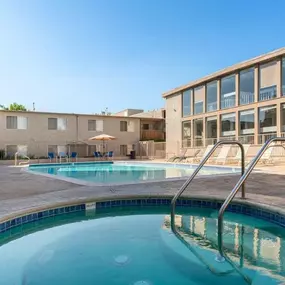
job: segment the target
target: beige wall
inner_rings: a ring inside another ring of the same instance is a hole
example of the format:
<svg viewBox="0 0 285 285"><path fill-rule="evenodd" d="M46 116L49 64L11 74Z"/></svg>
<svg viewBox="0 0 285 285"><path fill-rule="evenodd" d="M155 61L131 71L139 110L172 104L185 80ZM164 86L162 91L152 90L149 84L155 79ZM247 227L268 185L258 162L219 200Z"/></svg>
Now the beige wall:
<svg viewBox="0 0 285 285"><path fill-rule="evenodd" d="M166 104L166 153L176 153L176 155L179 151L179 143L181 143L182 133L182 128L181 124L182 120L182 98L181 94L178 94L167 97Z"/></svg>
<svg viewBox="0 0 285 285"><path fill-rule="evenodd" d="M6 149L6 145L28 145L28 153L39 156L46 156L48 148L48 145L65 145L71 142L78 141L84 141L88 143L88 139L93 136L101 134L108 134L116 137L116 140L108 143L108 150L114 150L118 156L119 155L120 145L129 145L136 144L140 139L140 119L136 118L121 118L109 116L94 116L66 114L56 114L25 112L18 112L0 111L0 149ZM28 118L28 126L27 130L9 129L6 128L6 116L20 116ZM48 130L48 118L63 118L67 119L67 130ZM103 120L103 132L88 131L88 119L95 120ZM120 121L128 121L128 132L120 132Z"/></svg>

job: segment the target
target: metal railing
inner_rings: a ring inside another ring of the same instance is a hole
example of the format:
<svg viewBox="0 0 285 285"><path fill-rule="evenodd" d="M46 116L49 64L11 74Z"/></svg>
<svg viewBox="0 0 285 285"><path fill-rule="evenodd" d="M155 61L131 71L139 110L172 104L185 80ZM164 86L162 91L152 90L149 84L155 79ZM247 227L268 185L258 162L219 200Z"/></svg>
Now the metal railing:
<svg viewBox="0 0 285 285"><path fill-rule="evenodd" d="M209 152L203 159L193 173L186 181L179 190L173 198L171 202L171 219L175 219L175 207L177 199L179 198L192 181L199 172L204 165L219 146L226 144L230 145L234 144L239 146L241 150L241 173L242 177L244 175L245 165L245 157L243 145L240 142L236 141L218 141ZM242 188L242 198L245 198L245 186L243 183Z"/></svg>
<svg viewBox="0 0 285 285"><path fill-rule="evenodd" d="M249 165L245 173L243 173L241 177L221 207L219 211L218 218L218 247L219 253L222 257L224 256L223 249L223 221L224 213L230 203L236 195L240 188L243 187L246 180L260 159L265 152L270 146L270 144L277 141L284 142L285 142L285 137L275 137L277 138L272 138L267 141L263 146ZM284 148L284 146L280 145L275 145L271 147L278 146L280 146Z"/></svg>
<svg viewBox="0 0 285 285"><path fill-rule="evenodd" d="M27 164L29 164L30 160L31 159L27 156L22 154L21 155L22 158L26 158L28 160L26 161L19 162L19 165ZM20 153L16 152L15 155L15 166L17 166L18 164L18 154Z"/></svg>

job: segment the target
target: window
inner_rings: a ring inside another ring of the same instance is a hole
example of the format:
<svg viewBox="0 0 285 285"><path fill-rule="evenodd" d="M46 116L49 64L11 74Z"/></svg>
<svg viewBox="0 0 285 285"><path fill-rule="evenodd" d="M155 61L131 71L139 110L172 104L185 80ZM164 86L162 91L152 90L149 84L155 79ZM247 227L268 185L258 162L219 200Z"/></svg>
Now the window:
<svg viewBox="0 0 285 285"><path fill-rule="evenodd" d="M254 102L254 68L249 68L251 69L244 70L240 72L240 86L239 103L240 105L249 104Z"/></svg>
<svg viewBox="0 0 285 285"><path fill-rule="evenodd" d="M67 128L67 119L63 118L48 118L48 130L66 130Z"/></svg>
<svg viewBox="0 0 285 285"><path fill-rule="evenodd" d="M126 156L127 154L127 145L120 145L120 155L122 156Z"/></svg>
<svg viewBox="0 0 285 285"><path fill-rule="evenodd" d="M259 71L259 101L262 101L272 99L276 97L277 91L277 79L279 72L278 74L277 62L275 61L260 66Z"/></svg>
<svg viewBox="0 0 285 285"><path fill-rule="evenodd" d="M202 86L198 87L197 86L194 90L194 114L198 114L203 113L204 109L203 107L204 101L204 87Z"/></svg>
<svg viewBox="0 0 285 285"><path fill-rule="evenodd" d="M127 126L127 124L128 126L127 121L120 121L120 131L123 132L127 132L128 130Z"/></svg>
<svg viewBox="0 0 285 285"><path fill-rule="evenodd" d="M253 109L251 110L241 111L240 114L240 133L243 135L254 134L254 111Z"/></svg>
<svg viewBox="0 0 285 285"><path fill-rule="evenodd" d="M274 106L269 106L261 108L259 108L259 123L260 133L276 132L277 129L276 124L276 105L272 105Z"/></svg>
<svg viewBox="0 0 285 285"><path fill-rule="evenodd" d="M103 120L88 120L88 131L95 131L102 132L103 130Z"/></svg>
<svg viewBox="0 0 285 285"><path fill-rule="evenodd" d="M207 112L213 111L217 110L217 81L213 81L215 82L211 82L206 85L206 106Z"/></svg>
<svg viewBox="0 0 285 285"><path fill-rule="evenodd" d="M27 117L17 116L7 116L6 119L6 128L9 129L14 129L23 130L27 129L28 122L28 118Z"/></svg>
<svg viewBox="0 0 285 285"><path fill-rule="evenodd" d="M190 89L185 91L182 94L182 115L183 117L190 116L191 114L191 91Z"/></svg>
<svg viewBox="0 0 285 285"><path fill-rule="evenodd" d="M215 116L211 117L206 118L206 136L207 140L206 141L206 145L208 145L215 144L217 141L217 117Z"/></svg>
<svg viewBox="0 0 285 285"><path fill-rule="evenodd" d="M282 90L281 93L282 91L282 96L285 96L285 58L282 58L282 84L281 82L282 86Z"/></svg>
<svg viewBox="0 0 285 285"><path fill-rule="evenodd" d="M235 99L236 95L235 90L235 75L232 75L221 79L221 109L230 108L235 106Z"/></svg>
<svg viewBox="0 0 285 285"><path fill-rule="evenodd" d="M196 119L198 120L194 120L194 146L203 146L203 119Z"/></svg>
<svg viewBox="0 0 285 285"><path fill-rule="evenodd" d="M20 158L22 156L27 156L28 150L28 149L27 145L7 145L6 147L7 157L11 158L15 156L16 152Z"/></svg>
<svg viewBox="0 0 285 285"><path fill-rule="evenodd" d="M282 132L285 132L285 104L282 104L281 107L281 120L282 128Z"/></svg>
<svg viewBox="0 0 285 285"><path fill-rule="evenodd" d="M183 147L191 147L191 121L186 121L182 123L182 141Z"/></svg>
<svg viewBox="0 0 285 285"><path fill-rule="evenodd" d="M143 130L149 130L150 128L149 124L143 124L142 127Z"/></svg>
<svg viewBox="0 0 285 285"><path fill-rule="evenodd" d="M236 120L235 113L229 113L231 114L226 114L221 116L222 130L222 136L235 136L235 122Z"/></svg>
<svg viewBox="0 0 285 285"><path fill-rule="evenodd" d="M67 153L67 146L65 145L48 145L48 151L49 153L53 153L57 155L60 153Z"/></svg>

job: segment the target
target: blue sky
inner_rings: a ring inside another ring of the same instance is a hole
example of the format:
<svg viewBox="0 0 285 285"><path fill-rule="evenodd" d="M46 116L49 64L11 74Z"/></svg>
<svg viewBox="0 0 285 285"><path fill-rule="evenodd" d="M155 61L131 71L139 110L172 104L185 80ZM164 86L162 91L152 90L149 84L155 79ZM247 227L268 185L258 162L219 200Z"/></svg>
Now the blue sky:
<svg viewBox="0 0 285 285"><path fill-rule="evenodd" d="M0 104L8 104L14 101L25 105L31 109L34 101L37 110L82 113L93 113L102 111L107 107L112 113L125 108L142 108L146 110L163 107L165 101L160 97L163 92L225 67L275 49L285 46L285 37L283 36L285 1L281 0L270 1L254 0L227 1L223 0L94 0L0 0Z"/></svg>

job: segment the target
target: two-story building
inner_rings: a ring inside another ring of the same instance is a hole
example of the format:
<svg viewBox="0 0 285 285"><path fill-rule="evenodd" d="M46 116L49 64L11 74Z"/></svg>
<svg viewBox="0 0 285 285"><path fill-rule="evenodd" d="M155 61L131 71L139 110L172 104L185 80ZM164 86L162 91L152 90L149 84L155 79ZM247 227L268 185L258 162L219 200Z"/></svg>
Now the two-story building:
<svg viewBox="0 0 285 285"><path fill-rule="evenodd" d="M107 145L108 149L114 151L115 156L124 156L131 150L135 148L141 137L140 118L120 116L92 115L57 113L21 111L6 111L2 110L0 113L0 149L5 150L6 153L11 156L17 152L27 155L42 157L46 157L48 152L77 151L80 156L91 156L95 150L102 146L102 142L90 141L88 139L97 135L106 134L116 137L115 141L108 141Z"/></svg>
<svg viewBox="0 0 285 285"><path fill-rule="evenodd" d="M271 137L278 136L284 136L285 128L285 47L269 53L234 65L187 84L164 93L163 96L166 100L166 152L178 152L181 147L197 147L212 144L221 139L235 139L248 144L262 144Z"/></svg>

